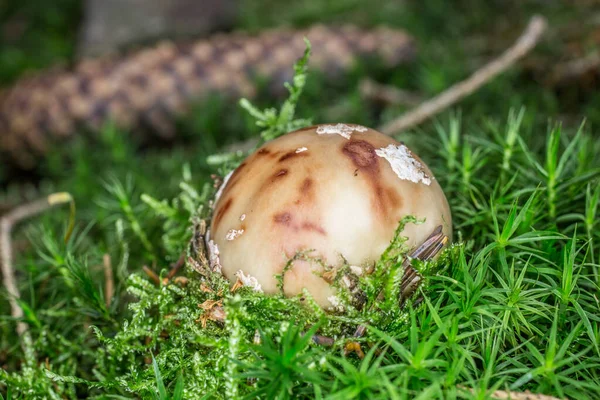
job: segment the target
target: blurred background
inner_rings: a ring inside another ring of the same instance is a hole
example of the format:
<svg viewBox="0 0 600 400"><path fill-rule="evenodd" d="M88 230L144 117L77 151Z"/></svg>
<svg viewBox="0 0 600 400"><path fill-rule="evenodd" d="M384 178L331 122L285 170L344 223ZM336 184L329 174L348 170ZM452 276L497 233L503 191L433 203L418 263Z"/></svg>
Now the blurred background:
<svg viewBox="0 0 600 400"><path fill-rule="evenodd" d="M533 14L541 14L548 19L550 28L540 45L507 73L491 82L474 95L419 127L417 148L432 145L427 141L436 123L447 121L450 115L460 115L464 127L476 129L493 121L505 121L510 109L526 107L526 126L545 132L549 120L562 122L567 127L577 127L584 118L592 129L600 120L599 64L600 26L600 2L592 0L421 0L417 1L301 0L290 2L267 0L86 0L3 0L0 4L0 84L5 94L12 86L30 76L73 68L79 61L97 57L119 59L166 39L180 43L191 42L218 33L241 31L257 34L268 28L305 28L317 23L330 25L353 24L363 28L383 26L403 30L413 38L416 51L410 61L391 68L371 60L356 63L331 80L321 71L311 70L308 86L298 111L300 117L310 117L316 122L345 121L377 126L405 112L420 101L435 95L464 78L511 45L520 34ZM162 177L165 193L178 181L168 178L178 174L186 162L202 175L210 172L205 159L223 146L256 135L258 129L233 100L214 91L192 102L186 113L177 116L174 140L151 143L140 139L140 134L113 128L92 132L76 132L68 142L55 144L31 168L18 168L6 155L0 165L0 210L49 190L69 190L84 202L94 198L98 184L110 176L135 175L140 190L150 188L156 177ZM364 93L366 79L402 90L405 97L400 101L380 100ZM261 106L272 106L279 101L272 91L259 90L254 101ZM415 135L406 134L403 140L416 142Z"/></svg>

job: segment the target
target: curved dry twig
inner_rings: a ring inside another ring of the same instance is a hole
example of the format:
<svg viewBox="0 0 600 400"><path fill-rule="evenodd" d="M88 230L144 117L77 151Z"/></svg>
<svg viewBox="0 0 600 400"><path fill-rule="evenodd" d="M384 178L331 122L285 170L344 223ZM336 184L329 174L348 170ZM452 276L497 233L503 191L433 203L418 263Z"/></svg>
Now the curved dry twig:
<svg viewBox="0 0 600 400"><path fill-rule="evenodd" d="M548 26L545 18L541 16L533 16L526 29L513 46L508 49L501 55L475 72L467 79L452 86L437 96L423 103L414 109L387 123L378 129L383 133L392 134L411 128L423 122L476 91L482 86L509 68L517 61L527 54L536 46Z"/></svg>
<svg viewBox="0 0 600 400"><path fill-rule="evenodd" d="M61 204L70 203L72 213L74 213L74 205L72 196L69 193L63 192L52 194L44 198L40 199L18 206L7 213L0 218L0 262L2 273L4 286L8 294L8 298L11 309L11 316L17 320L17 333L20 335L27 331L27 324L22 321L23 315L23 310L19 304L20 294L14 275L12 245L11 234L14 226L21 221L43 212L48 209ZM72 229L73 221L71 217L66 239L68 239Z"/></svg>

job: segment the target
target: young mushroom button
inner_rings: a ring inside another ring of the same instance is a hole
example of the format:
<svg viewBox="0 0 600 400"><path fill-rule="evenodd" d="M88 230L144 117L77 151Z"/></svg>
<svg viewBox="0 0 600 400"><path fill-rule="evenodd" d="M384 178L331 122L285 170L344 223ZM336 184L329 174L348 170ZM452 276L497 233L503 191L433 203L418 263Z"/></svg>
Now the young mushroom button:
<svg viewBox="0 0 600 400"><path fill-rule="evenodd" d="M336 305L335 289L319 275L322 269L319 259L327 265L342 266L345 261L353 266L364 267L374 264L388 246L401 219L409 214L426 221L422 225L408 224L402 235L409 237L408 246L418 246L440 225L447 236L451 237L451 217L447 201L439 185L426 165L404 145L377 131L353 124L333 124L308 127L285 135L267 143L250 156L229 176L216 202L211 227L212 247L217 248L222 272L232 282L242 277L245 283L268 294L278 291L276 275L281 274L288 261L301 252L311 251L308 256L294 261L284 275L283 288L286 295L298 295L305 287L320 305L327 308Z"/></svg>

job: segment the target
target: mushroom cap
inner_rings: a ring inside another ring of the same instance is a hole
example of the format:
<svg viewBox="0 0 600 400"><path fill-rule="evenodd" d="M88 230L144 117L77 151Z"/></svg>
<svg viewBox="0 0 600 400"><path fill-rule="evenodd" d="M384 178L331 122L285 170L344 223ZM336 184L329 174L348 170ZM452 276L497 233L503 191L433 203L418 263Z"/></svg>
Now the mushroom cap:
<svg viewBox="0 0 600 400"><path fill-rule="evenodd" d="M409 214L426 221L421 225L408 224L402 233L410 247L421 244L437 226L442 225L444 234L451 237L451 214L444 194L428 167L404 145L377 131L353 124L336 124L307 127L287 134L267 143L243 161L226 182L216 202L211 227L211 236L219 250L222 273L233 282L237 276L254 278L267 294L278 291L276 275L281 274L287 262L299 252L311 250L309 259L293 261L290 269L285 272L283 286L285 295L296 295L306 288L321 306L326 307L335 301L335 289L320 276L322 265L311 258L320 259L327 265L340 266L345 262L355 266L369 266L378 260L391 241L400 220Z"/></svg>

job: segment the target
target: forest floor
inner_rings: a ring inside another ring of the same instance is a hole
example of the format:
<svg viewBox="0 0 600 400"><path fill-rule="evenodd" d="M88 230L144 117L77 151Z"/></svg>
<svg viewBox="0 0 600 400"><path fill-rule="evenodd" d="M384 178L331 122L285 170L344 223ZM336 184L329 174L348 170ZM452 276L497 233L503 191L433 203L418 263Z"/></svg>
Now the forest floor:
<svg viewBox="0 0 600 400"><path fill-rule="evenodd" d="M65 244L70 210L57 207L22 225L14 235L15 267L26 333L17 335L7 296L0 296L0 394L5 398L298 398L486 398L527 391L560 398L591 399L600 398L600 142L597 127L600 123L600 67L569 74L569 62L595 55L600 47L600 9L591 1L520 1L430 0L394 2L347 0L305 0L284 3L272 0L243 0L237 28L253 31L280 25L304 27L316 22L350 22L368 27L380 24L401 28L415 36L418 49L416 62L394 70L359 64L341 80L333 81L308 70L308 82L297 105L296 116L319 122L351 122L375 128L409 110L409 105L376 103L360 94L360 84L367 76L380 83L400 88L426 100L466 77L512 44L534 13L546 16L550 29L536 50L505 74L435 118L398 136L429 165L449 200L453 214L454 244L437 261L418 265L426 274L420 305L381 304L379 313L351 309L347 314L328 314L282 296L268 297L244 288L230 295L225 280L210 275L210 293L191 268L176 271L180 279L160 280L146 269L164 278L189 246L193 222L209 215L208 201L214 192L212 174L224 175L235 162L216 164L207 160L226 145L259 136L261 130L243 108L218 96L203 100L177 125L182 139L165 148L141 147L125 133L108 126L96 138L82 137L44 161L38 170L15 181L0 164L0 215L14 205L56 192L70 192L77 206L75 229ZM0 4L0 82L6 87L25 72L72 61L81 10L77 0L26 0ZM373 287L392 284L407 251L397 239L379 264L385 273L360 281L373 302ZM366 356L343 353L353 326L364 323L371 327L361 343ZM311 332L337 338L331 348L310 342ZM206 319L216 303L228 313L223 324ZM277 106L282 101L263 95L254 102L259 108ZM261 344L253 343L258 329Z"/></svg>

